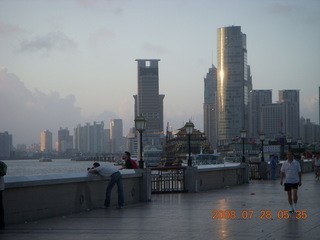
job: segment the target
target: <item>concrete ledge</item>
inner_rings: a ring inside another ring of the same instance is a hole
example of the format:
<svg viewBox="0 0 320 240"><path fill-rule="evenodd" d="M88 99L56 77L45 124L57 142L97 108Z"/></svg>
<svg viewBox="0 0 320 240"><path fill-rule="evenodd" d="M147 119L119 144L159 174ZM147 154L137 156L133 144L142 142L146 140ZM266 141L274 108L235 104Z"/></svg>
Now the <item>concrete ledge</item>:
<svg viewBox="0 0 320 240"><path fill-rule="evenodd" d="M89 176L85 173L77 174L53 175L44 175L24 177L5 177L6 190L3 193L3 199L5 211L5 222L9 224L30 221L34 221L38 219L74 213L102 207L104 203L106 187L110 178L105 178L98 176ZM126 170L121 172L123 177L125 200L126 205L140 202L143 195L141 192L141 180L144 172L136 172L132 170ZM112 193L111 205L117 206L117 187L115 186Z"/></svg>

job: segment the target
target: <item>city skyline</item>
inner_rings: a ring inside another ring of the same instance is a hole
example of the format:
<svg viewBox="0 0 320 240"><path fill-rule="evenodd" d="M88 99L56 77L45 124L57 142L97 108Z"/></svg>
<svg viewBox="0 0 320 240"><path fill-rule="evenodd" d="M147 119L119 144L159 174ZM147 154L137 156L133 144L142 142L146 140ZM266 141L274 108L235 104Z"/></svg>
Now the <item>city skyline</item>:
<svg viewBox="0 0 320 240"><path fill-rule="evenodd" d="M248 58L253 80L253 89L272 89L274 93L286 89L300 90L300 116L311 119L314 123L319 124L318 92L320 71L319 65L320 47L318 43L320 38L320 1L279 1L274 0L266 2L250 1L185 1L101 1L97 0L67 1L11 1L5 0L0 2L0 104L0 132L8 131L13 137L14 145L24 143L28 145L39 141L39 133L48 128L56 139L59 128L68 128L72 132L76 125L95 121L108 123L112 119L123 119L125 136L134 125L134 100L132 96L137 93L136 78L137 74L135 58L161 59L159 69L160 93L166 95L164 102L164 123L169 122L173 130L180 128L190 119L194 122L197 129L203 131L203 116L204 77L213 63L217 67L217 29L231 25L240 26L243 32L249 37L247 42ZM274 94L273 101L278 97Z"/></svg>

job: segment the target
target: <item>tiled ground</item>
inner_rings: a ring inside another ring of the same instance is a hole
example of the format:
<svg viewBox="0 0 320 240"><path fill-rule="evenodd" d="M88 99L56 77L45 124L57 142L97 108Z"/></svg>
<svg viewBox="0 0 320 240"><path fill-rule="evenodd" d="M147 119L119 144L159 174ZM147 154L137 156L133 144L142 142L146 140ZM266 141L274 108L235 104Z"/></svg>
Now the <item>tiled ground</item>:
<svg viewBox="0 0 320 240"><path fill-rule="evenodd" d="M54 240L115 239L121 240L136 239L146 240L159 239L181 239L185 240L192 239L232 239L236 240L261 239L304 239L313 240L320 239L320 181L315 181L313 173L303 174L303 183L299 191L298 210L305 211L300 214L291 214L289 219L283 219L286 215L283 211L289 210L286 193L280 185L279 180L271 181L253 181L248 184L205 192L193 193L152 195L152 202L126 206L124 209L119 210L114 208L93 210L86 212L20 224L10 225L0 233L0 240L20 240L25 239L40 240ZM223 214L228 214L232 218L227 219ZM212 219L220 215L223 219Z"/></svg>

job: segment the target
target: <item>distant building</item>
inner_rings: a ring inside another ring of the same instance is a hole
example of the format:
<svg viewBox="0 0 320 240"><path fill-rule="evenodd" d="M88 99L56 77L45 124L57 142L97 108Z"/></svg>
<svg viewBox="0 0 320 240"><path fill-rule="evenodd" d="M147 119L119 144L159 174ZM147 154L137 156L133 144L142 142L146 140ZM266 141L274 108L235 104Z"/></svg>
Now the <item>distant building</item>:
<svg viewBox="0 0 320 240"><path fill-rule="evenodd" d="M265 130L267 129L263 129L262 124L261 113L262 115L262 106L267 105L270 107L266 107L265 111L267 112L273 107L272 102L272 90L251 90L249 94L249 121L248 136L251 138L258 139L259 137L259 133L267 131ZM268 117L270 113L265 113L266 117ZM271 120L272 122L272 119L268 119L268 121ZM273 117L272 115L269 117Z"/></svg>
<svg viewBox="0 0 320 240"><path fill-rule="evenodd" d="M0 158L9 158L11 156L12 146L12 135L10 134L6 131L7 132L0 132Z"/></svg>
<svg viewBox="0 0 320 240"><path fill-rule="evenodd" d="M48 152L52 151L53 147L53 141L52 134L49 130L45 130L41 132L40 137L40 150L43 152Z"/></svg>
<svg viewBox="0 0 320 240"><path fill-rule="evenodd" d="M137 152L138 146L137 141L136 132L135 128L130 128L129 132L127 136L127 146L126 144L127 151L129 151L130 152L132 156L137 156Z"/></svg>
<svg viewBox="0 0 320 240"><path fill-rule="evenodd" d="M63 129L62 130L61 126L58 132L58 140L56 146L56 151L62 153L60 152L65 152L69 149L72 149L73 147L73 136L70 136L69 130L67 128Z"/></svg>
<svg viewBox="0 0 320 240"><path fill-rule="evenodd" d="M163 103L164 95L159 95L159 69L158 65L159 59L136 59L138 66L138 91L137 95L134 95L135 103L135 107L134 112L135 118L140 115L141 115L147 120L146 129L143 134L143 145L162 145L164 139L163 108ZM138 139L140 136L138 133Z"/></svg>
<svg viewBox="0 0 320 240"><path fill-rule="evenodd" d="M320 125L313 123L310 119L306 119L302 117L300 118L301 134L302 135L300 135L303 140L304 143L308 144L312 144L317 141L320 142Z"/></svg>
<svg viewBox="0 0 320 240"><path fill-rule="evenodd" d="M211 149L216 149L218 145L217 142L217 71L216 66L212 65L204 79L204 100L203 109L204 119L203 117L204 125L204 132L206 136L207 137L211 147Z"/></svg>
<svg viewBox="0 0 320 240"><path fill-rule="evenodd" d="M299 107L299 90L279 90L279 101L276 103L267 103L270 100L268 95L266 103L260 105L260 131L265 133L267 138L274 139L280 136L290 136L295 140L300 137L300 129L299 114L300 116ZM252 99L252 103L253 102L258 99Z"/></svg>
<svg viewBox="0 0 320 240"><path fill-rule="evenodd" d="M102 121L99 125L99 123L94 122L91 126L89 122L84 126L78 125L74 130L74 139L75 149L82 153L89 153L91 154L104 153L106 148L106 142L104 132L104 124Z"/></svg>
<svg viewBox="0 0 320 240"><path fill-rule="evenodd" d="M123 151L123 145L124 140L123 133L123 124L122 119L112 119L110 122L110 133L111 149L111 153L119 153Z"/></svg>
<svg viewBox="0 0 320 240"><path fill-rule="evenodd" d="M279 93L279 103L282 104L283 118L283 132L286 136L290 136L294 139L296 139L300 137L300 111L299 104L300 106L299 94L299 90L280 90Z"/></svg>
<svg viewBox="0 0 320 240"><path fill-rule="evenodd" d="M239 26L222 27L218 29L218 49L217 60L218 64L217 69L217 80L218 118L218 145L228 145L231 141L231 140L240 135L240 130L244 129L248 130L248 115L249 93L252 89L252 82L250 68L247 62L247 58L246 35L241 32L241 27Z"/></svg>

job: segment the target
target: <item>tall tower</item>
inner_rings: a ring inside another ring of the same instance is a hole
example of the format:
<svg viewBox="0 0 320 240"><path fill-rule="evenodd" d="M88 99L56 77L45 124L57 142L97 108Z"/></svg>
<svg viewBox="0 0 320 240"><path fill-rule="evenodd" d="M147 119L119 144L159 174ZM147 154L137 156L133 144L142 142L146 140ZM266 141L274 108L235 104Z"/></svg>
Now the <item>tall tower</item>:
<svg viewBox="0 0 320 240"><path fill-rule="evenodd" d="M218 80L217 84L218 100L218 145L227 145L235 137L240 136L240 130L244 129L248 130L248 114L249 92L252 88L252 83L250 73L250 69L247 62L246 35L241 32L241 26L231 26L231 27L218 28L218 51L217 60L218 64L217 69Z"/></svg>
<svg viewBox="0 0 320 240"><path fill-rule="evenodd" d="M262 121L261 116L262 118L262 107L266 104L270 105L269 108L270 109L272 105L272 90L251 90L249 94L249 123L248 136L255 139L259 138L259 133L263 131L266 135L267 134L266 129L263 129L261 121Z"/></svg>
<svg viewBox="0 0 320 240"><path fill-rule="evenodd" d="M159 95L159 69L158 65L159 59L135 59L138 63L138 94L134 95L135 103L135 118L140 115L141 115L147 120L146 129L143 135L143 139L144 145L161 145L163 138L163 103L164 95Z"/></svg>
<svg viewBox="0 0 320 240"><path fill-rule="evenodd" d="M123 149L120 148L123 147L123 141L124 143L123 136L123 124L122 119L112 119L110 122L110 138L112 146L111 148L111 152L114 153L120 153Z"/></svg>
<svg viewBox="0 0 320 240"><path fill-rule="evenodd" d="M204 102L203 107L204 119L204 132L210 144L211 149L213 150L217 148L217 115L216 117L217 111L217 68L213 65L212 65L204 79Z"/></svg>
<svg viewBox="0 0 320 240"><path fill-rule="evenodd" d="M49 130L45 130L41 132L40 139L40 149L43 153L44 152L52 151L52 134Z"/></svg>
<svg viewBox="0 0 320 240"><path fill-rule="evenodd" d="M69 149L72 149L73 147L73 138L70 134L69 130L67 128L63 129L60 126L60 129L58 131L58 140L56 146L56 151L59 152L64 152Z"/></svg>
<svg viewBox="0 0 320 240"><path fill-rule="evenodd" d="M283 110L283 120L282 118L283 124L284 134L288 136L290 136L294 139L296 139L301 136L300 135L300 112L299 107L300 103L299 96L299 90L280 90L279 93L279 102L282 106Z"/></svg>

